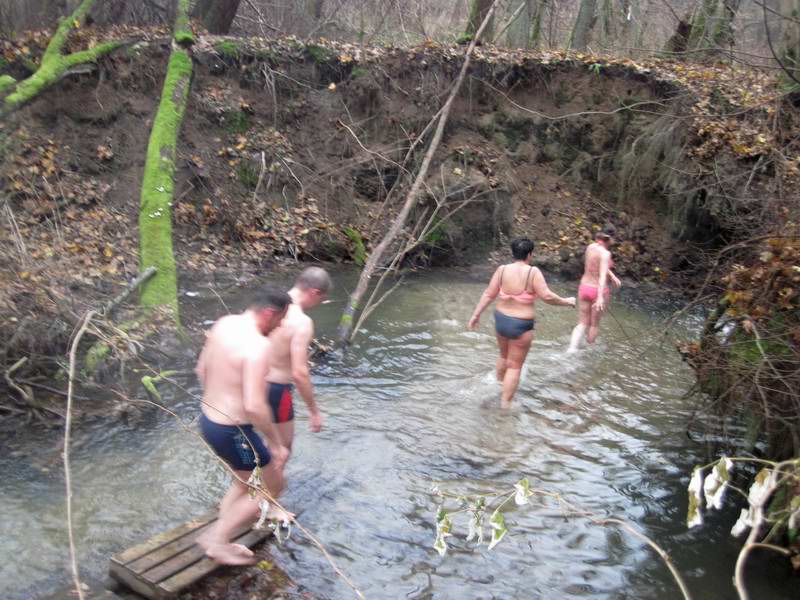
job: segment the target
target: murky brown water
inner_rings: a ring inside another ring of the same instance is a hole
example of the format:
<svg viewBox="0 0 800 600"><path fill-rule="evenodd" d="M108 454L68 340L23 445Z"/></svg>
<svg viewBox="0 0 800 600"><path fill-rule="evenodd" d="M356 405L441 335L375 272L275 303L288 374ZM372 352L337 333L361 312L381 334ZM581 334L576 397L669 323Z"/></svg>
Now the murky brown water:
<svg viewBox="0 0 800 600"><path fill-rule="evenodd" d="M640 542L624 534L533 505L513 509L505 515L512 533L492 552L456 537L444 559L432 549L437 501L429 492L432 484L453 493L497 491L526 476L534 486L559 493L588 510L629 519L670 552L697 598L734 598L731 576L738 545L727 533L734 518L732 510L713 517L705 527L689 531L684 528L687 475L701 453L683 433L692 405L682 397L692 378L671 347L649 344L664 311L630 295L612 305L618 322L608 318L598 347L572 358L564 354L575 315L568 309L540 305L536 342L530 354L515 409L503 413L496 408L499 389L491 374L496 351L488 312L478 333L465 332L464 325L486 281L437 271L412 279L378 310L357 343L343 356L333 356L315 369L314 379L328 423L322 434L309 434L301 406L295 455L289 467L290 484L285 501L318 536L369 598L678 598L678 592L659 559ZM102 579L110 554L208 509L227 485L226 476L195 440L170 419L156 414L133 428L118 423L79 430L73 452L75 521L83 576ZM4 443L0 502L0 582L5 598L34 598L68 581L63 478L57 446L60 431L19 442L16 457ZM296 536L273 554L289 575L318 597L351 598L316 549ZM789 598L791 586L780 567L754 566L749 576L754 598ZM314 311L318 332L332 334L353 273L339 274L335 301ZM214 319L223 312L217 298L198 282L199 298L191 299L188 313ZM197 402L190 395L165 389L165 399L188 421L198 414ZM223 295L233 309L242 307L242 292ZM184 368L189 368L196 349L187 348ZM687 331L698 326L690 318L681 325ZM568 288L555 283L556 291L566 295Z"/></svg>

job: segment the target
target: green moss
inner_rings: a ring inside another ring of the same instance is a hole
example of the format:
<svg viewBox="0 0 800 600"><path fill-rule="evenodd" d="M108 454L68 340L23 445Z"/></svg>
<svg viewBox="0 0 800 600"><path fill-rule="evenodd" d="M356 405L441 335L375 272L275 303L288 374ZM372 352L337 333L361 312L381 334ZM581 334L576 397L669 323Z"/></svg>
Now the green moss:
<svg viewBox="0 0 800 600"><path fill-rule="evenodd" d="M231 60L239 60L241 53L240 46L235 42L228 40L224 40L214 44L214 49L224 58Z"/></svg>
<svg viewBox="0 0 800 600"><path fill-rule="evenodd" d="M352 241L355 247L353 253L353 261L359 266L363 266L366 261L367 255L363 239L359 231L351 227L345 227L343 231L348 238Z"/></svg>
<svg viewBox="0 0 800 600"><path fill-rule="evenodd" d="M351 74L351 78L355 79L361 77L368 75L368 70L362 67L356 67L352 68Z"/></svg>
<svg viewBox="0 0 800 600"><path fill-rule="evenodd" d="M195 39L191 29L189 18L189 12L190 4L189 0L178 0L177 14L174 26L174 39L176 43L182 46L187 46L194 43Z"/></svg>
<svg viewBox="0 0 800 600"><path fill-rule="evenodd" d="M463 34L462 34L456 38L456 43L459 44L464 45L468 44L473 40L474 36L474 34L470 33L465 33Z"/></svg>
<svg viewBox="0 0 800 600"><path fill-rule="evenodd" d="M2 75L0 78L0 93L4 93L8 89L16 84L16 80L12 77L8 75Z"/></svg>
<svg viewBox="0 0 800 600"><path fill-rule="evenodd" d="M266 62L273 62L277 60L277 55L272 49L265 48L255 50L254 56L257 61Z"/></svg>
<svg viewBox="0 0 800 600"><path fill-rule="evenodd" d="M89 377L94 376L104 363L110 354L111 348L106 342L96 342L88 350L84 358L84 371Z"/></svg>
<svg viewBox="0 0 800 600"><path fill-rule="evenodd" d="M14 92L5 98L5 110L13 110L30 101L44 89L59 80L62 74L68 69L77 65L95 61L95 60L120 46L121 42L108 42L89 49L64 56L59 53L52 53L49 46L42 59L42 64L33 75L19 82Z"/></svg>
<svg viewBox="0 0 800 600"><path fill-rule="evenodd" d="M312 44L308 44L306 47L306 51L313 61L319 64L327 63L333 59L333 52L323 46Z"/></svg>
<svg viewBox="0 0 800 600"><path fill-rule="evenodd" d="M227 133L240 135L245 133L250 129L251 125L249 116L242 111L229 111L224 114L224 126Z"/></svg>
<svg viewBox="0 0 800 600"><path fill-rule="evenodd" d="M252 189L256 187L258 182L258 174L255 169L245 164L240 164L235 171L238 179L244 186Z"/></svg>
<svg viewBox="0 0 800 600"><path fill-rule="evenodd" d="M144 285L140 299L144 307L165 305L173 309L177 320L178 314L176 268L173 254L171 212L173 196L177 136L183 119L192 75L192 62L188 51L182 48L174 48L170 57L159 106L152 128L147 150L142 186L139 218L140 240L140 261L142 270L152 266L157 269L157 274Z"/></svg>

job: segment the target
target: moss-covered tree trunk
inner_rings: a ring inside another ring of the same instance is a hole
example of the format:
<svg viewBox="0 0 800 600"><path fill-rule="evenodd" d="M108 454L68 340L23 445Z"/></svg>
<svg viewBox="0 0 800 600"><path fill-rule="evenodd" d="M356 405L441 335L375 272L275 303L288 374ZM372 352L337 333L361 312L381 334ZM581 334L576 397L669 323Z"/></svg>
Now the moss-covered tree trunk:
<svg viewBox="0 0 800 600"><path fill-rule="evenodd" d="M227 34L230 30L240 4L240 0L199 0L196 4L194 10L193 15L199 19L210 33L217 34Z"/></svg>
<svg viewBox="0 0 800 600"><path fill-rule="evenodd" d="M4 76L0 82L0 94L7 93L3 101L2 113L7 113L19 108L34 98L43 90L61 79L71 68L84 63L92 62L121 45L119 41L107 42L86 50L64 55L62 50L70 31L82 25L95 0L83 0L71 15L61 20L42 57L40 66L31 76L18 82L9 76Z"/></svg>
<svg viewBox="0 0 800 600"><path fill-rule="evenodd" d="M512 22L507 26L506 41L507 46L514 48L527 48L530 42L531 32L531 26L534 18L537 5L537 0L522 0L521 3L517 0L519 7L512 17Z"/></svg>
<svg viewBox="0 0 800 600"><path fill-rule="evenodd" d="M143 286L140 298L141 305L145 307L166 306L173 309L177 321L178 315L176 267L173 253L171 208L173 196L177 138L184 116L192 75L192 59L190 51L193 37L188 25L188 10L189 0L179 0L172 49L164 82L160 103L154 120L148 145L141 191L139 221L140 243L140 267L142 271L150 267L156 267L156 275Z"/></svg>
<svg viewBox="0 0 800 600"><path fill-rule="evenodd" d="M580 51L584 51L588 48L591 32L596 21L596 10L597 0L580 0L579 10L568 44L569 49Z"/></svg>

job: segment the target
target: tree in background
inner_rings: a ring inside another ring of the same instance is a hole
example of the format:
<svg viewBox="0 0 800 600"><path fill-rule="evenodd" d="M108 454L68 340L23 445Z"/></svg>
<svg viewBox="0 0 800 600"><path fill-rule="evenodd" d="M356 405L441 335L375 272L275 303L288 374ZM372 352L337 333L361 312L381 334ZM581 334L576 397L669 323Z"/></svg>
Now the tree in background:
<svg viewBox="0 0 800 600"><path fill-rule="evenodd" d="M784 77L795 90L800 89L800 0L781 0L781 12L783 16L783 33L780 48L779 57L785 73Z"/></svg>
<svg viewBox="0 0 800 600"><path fill-rule="evenodd" d="M209 32L213 34L228 34L230 30L239 8L240 0L198 0L192 13L193 17L198 19Z"/></svg>
<svg viewBox="0 0 800 600"><path fill-rule="evenodd" d="M172 210L177 137L183 120L192 77L191 47L194 42L188 19L189 0L178 0L172 47L159 106L153 124L147 150L141 192L139 219L140 249L140 272L152 267L156 267L156 275L143 285L140 301L143 307L168 306L178 320L177 281L172 239Z"/></svg>
<svg viewBox="0 0 800 600"><path fill-rule="evenodd" d="M740 0L702 0L695 10L690 22L691 27L688 37L687 50L706 50L712 53L718 49L731 47L734 43L733 23L740 5Z"/></svg>
<svg viewBox="0 0 800 600"><path fill-rule="evenodd" d="M471 41L475 36L478 29L483 22L493 3L492 0L471 0L470 11L464 35L460 41ZM493 39L493 23L494 17L492 17L489 23L482 33L483 38L489 40Z"/></svg>
<svg viewBox="0 0 800 600"><path fill-rule="evenodd" d="M69 17L63 18L56 29L42 57L38 68L33 64L33 74L19 82L9 75L0 75L0 94L6 94L0 113L6 113L17 109L36 97L41 91L57 82L73 67L94 61L123 44L119 41L105 42L89 49L64 55L62 51L70 31L81 26L84 22L95 0L83 0Z"/></svg>
<svg viewBox="0 0 800 600"><path fill-rule="evenodd" d="M597 5L597 0L580 0L579 9L569 41L568 46L569 49L580 51L586 51L589 44L592 30L596 22L597 17L596 13Z"/></svg>

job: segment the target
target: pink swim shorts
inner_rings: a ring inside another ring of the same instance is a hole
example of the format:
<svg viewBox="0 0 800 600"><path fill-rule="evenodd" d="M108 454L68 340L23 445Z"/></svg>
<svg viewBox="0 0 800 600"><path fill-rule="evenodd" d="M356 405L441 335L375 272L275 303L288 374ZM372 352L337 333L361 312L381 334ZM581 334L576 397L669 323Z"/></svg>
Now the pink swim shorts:
<svg viewBox="0 0 800 600"><path fill-rule="evenodd" d="M596 301L598 296L598 287L593 285L585 284L580 284L578 292L579 299L585 301L592 302L592 303ZM607 286L604 290L604 295L606 299L610 297L610 290Z"/></svg>

